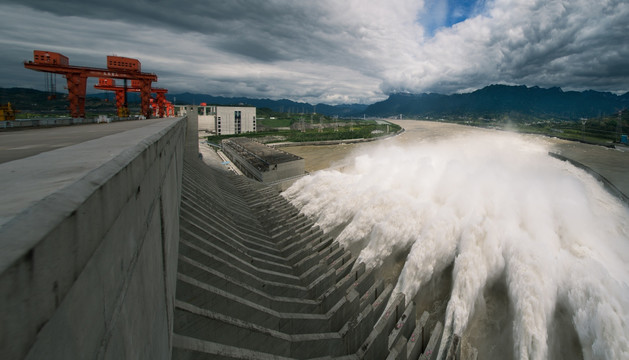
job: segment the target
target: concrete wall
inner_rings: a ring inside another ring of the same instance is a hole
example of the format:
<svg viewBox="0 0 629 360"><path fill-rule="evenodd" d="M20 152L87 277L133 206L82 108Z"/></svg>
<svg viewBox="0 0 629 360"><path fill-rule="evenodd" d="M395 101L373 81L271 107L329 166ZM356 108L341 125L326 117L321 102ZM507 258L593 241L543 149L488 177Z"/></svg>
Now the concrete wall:
<svg viewBox="0 0 629 360"><path fill-rule="evenodd" d="M305 160L301 158L295 160L274 164L270 164L268 170L259 169L248 161L229 143L223 143L222 149L229 158L242 172L248 176L266 184L270 184L287 179L301 176L305 174Z"/></svg>
<svg viewBox="0 0 629 360"><path fill-rule="evenodd" d="M257 180L262 182L263 178L260 170L259 170L245 159L239 155L237 151L230 146L225 146L223 143L222 150L227 157L237 166L242 173L249 177Z"/></svg>
<svg viewBox="0 0 629 360"><path fill-rule="evenodd" d="M280 180L303 175L305 172L305 159L299 159L288 162L278 164L270 167L269 171L263 172L263 182L267 183L271 183Z"/></svg>
<svg viewBox="0 0 629 360"><path fill-rule="evenodd" d="M257 124L256 119L256 107L240 107L218 106L216 108L216 124L215 128L218 134L226 135L227 134L234 134L252 132L256 132L256 128ZM240 112L241 118L241 126L238 130L236 126L235 113L236 111Z"/></svg>
<svg viewBox="0 0 629 360"><path fill-rule="evenodd" d="M0 129L14 129L19 128L42 127L47 127L66 126L84 124L90 124L108 122L128 121L128 118L111 118L107 117L97 118L72 118L68 117L66 118L52 118L30 119L23 119L8 121L0 121Z"/></svg>
<svg viewBox="0 0 629 360"><path fill-rule="evenodd" d="M256 118L256 108L247 106L231 106L211 105L207 106L185 105L175 106L177 116L185 116L194 112L197 114L198 122L198 131L202 131L214 133L221 135L225 135L252 132L256 132L257 123ZM241 119L240 130L236 126L236 112L240 112Z"/></svg>
<svg viewBox="0 0 629 360"><path fill-rule="evenodd" d="M168 359L171 350L179 232L179 210L186 127L185 119L153 120L145 127L45 153L29 158L4 164L0 173L30 175L42 180L38 186L49 189L45 196L23 202L25 208L5 218L0 228L0 352L5 359L124 359ZM71 174L60 186L45 176L47 170ZM195 153L194 145L185 146L186 152Z"/></svg>
<svg viewBox="0 0 629 360"><path fill-rule="evenodd" d="M611 181L604 176L588 166L576 160L567 157L557 153L549 152L548 151L548 155L555 158L563 161L567 161L573 165L586 171L587 172L599 181L602 182L606 189L613 195L619 198L627 204L629 204L629 194L626 194L620 189ZM616 183L620 183L617 180Z"/></svg>
<svg viewBox="0 0 629 360"><path fill-rule="evenodd" d="M198 131L204 131L208 132L215 133L216 129L216 106L198 106Z"/></svg>

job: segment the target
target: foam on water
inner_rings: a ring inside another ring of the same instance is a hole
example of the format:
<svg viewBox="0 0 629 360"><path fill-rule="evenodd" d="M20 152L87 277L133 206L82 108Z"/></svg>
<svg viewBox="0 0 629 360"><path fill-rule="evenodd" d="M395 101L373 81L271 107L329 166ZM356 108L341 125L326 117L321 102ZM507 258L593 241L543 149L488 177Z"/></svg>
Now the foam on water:
<svg viewBox="0 0 629 360"><path fill-rule="evenodd" d="M629 209L605 191L599 183L583 171L547 155L548 150L542 142L527 140L516 135L499 133L420 143L411 146L379 145L370 151L350 157L342 170L320 171L301 179L283 195L326 231L342 228L338 240L345 246L361 249L358 261L376 267L393 258L405 259L394 291L403 292L409 300L432 278L454 262L452 291L446 312L445 333L464 334L485 289L501 279L506 282L513 318L514 356L520 359L544 359L548 357L548 333L556 306L568 309L585 358L621 359L629 357Z"/></svg>

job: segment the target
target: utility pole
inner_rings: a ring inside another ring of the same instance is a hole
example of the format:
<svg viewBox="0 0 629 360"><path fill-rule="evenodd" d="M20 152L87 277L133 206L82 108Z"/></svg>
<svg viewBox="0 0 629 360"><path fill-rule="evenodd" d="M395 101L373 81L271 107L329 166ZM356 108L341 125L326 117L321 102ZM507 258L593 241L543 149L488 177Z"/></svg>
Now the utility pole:
<svg viewBox="0 0 629 360"><path fill-rule="evenodd" d="M620 142L622 138L622 111L621 109L618 113L617 130L616 128L617 136L617 141Z"/></svg>
<svg viewBox="0 0 629 360"><path fill-rule="evenodd" d="M583 119L582 117L581 121L582 125L582 134L581 139L584 140L584 135L585 125L587 121L587 119Z"/></svg>

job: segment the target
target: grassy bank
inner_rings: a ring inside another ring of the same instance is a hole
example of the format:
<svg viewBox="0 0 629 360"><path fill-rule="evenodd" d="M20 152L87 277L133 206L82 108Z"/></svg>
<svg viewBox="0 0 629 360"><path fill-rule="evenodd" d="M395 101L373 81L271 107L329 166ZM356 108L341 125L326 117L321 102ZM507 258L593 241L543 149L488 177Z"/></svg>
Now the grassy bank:
<svg viewBox="0 0 629 360"><path fill-rule="evenodd" d="M398 125L392 124L378 124L374 121L347 122L339 121L336 125L311 128L294 129L290 130L281 130L277 128L272 128L264 131L234 135L210 136L207 138L210 143L218 144L224 139L243 136L254 138L263 143L292 142L305 142L358 139L370 139L388 135L401 129ZM284 127L281 122L279 127Z"/></svg>
<svg viewBox="0 0 629 360"><path fill-rule="evenodd" d="M511 116L506 115L480 118L476 117L454 116L445 116L439 119L427 118L420 118L424 120L433 120L486 128L492 128L523 133L544 135L569 140L609 146L614 143L620 141L620 135L629 133L629 111L624 111L619 115L615 115L590 119L570 120L564 120L540 118L518 114Z"/></svg>

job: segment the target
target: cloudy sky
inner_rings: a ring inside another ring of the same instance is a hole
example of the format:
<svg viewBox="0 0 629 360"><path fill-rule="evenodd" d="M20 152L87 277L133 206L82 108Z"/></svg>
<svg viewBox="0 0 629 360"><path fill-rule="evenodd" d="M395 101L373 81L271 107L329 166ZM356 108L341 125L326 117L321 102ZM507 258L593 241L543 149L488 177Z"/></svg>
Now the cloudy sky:
<svg viewBox="0 0 629 360"><path fill-rule="evenodd" d="M171 93L188 91L214 95L283 98L314 103L373 103L394 92L433 92L446 93L467 92L494 83L548 87L558 86L566 90L592 89L620 93L629 92L629 0L276 0L105 0L1 0L0 11L4 18L0 22L0 87L29 87L44 90L44 74L24 69L21 62L32 58L34 49L59 52L69 57L71 65L104 67L106 55L117 55L141 59L143 71L156 72L160 78L157 86L168 88ZM62 89L63 79L58 79L58 90Z"/></svg>

